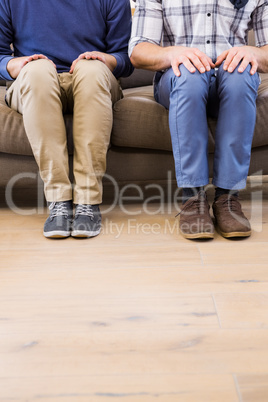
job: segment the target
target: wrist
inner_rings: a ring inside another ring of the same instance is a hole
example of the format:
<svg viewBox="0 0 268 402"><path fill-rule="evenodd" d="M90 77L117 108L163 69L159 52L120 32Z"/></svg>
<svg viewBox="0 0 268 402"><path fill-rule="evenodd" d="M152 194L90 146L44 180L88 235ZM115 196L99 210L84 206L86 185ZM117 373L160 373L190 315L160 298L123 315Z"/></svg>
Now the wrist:
<svg viewBox="0 0 268 402"><path fill-rule="evenodd" d="M115 57L116 56L110 55L106 55L107 65L112 72L114 71L117 65L117 61Z"/></svg>
<svg viewBox="0 0 268 402"><path fill-rule="evenodd" d="M15 79L16 77L14 61L14 58L12 58L7 62L6 66L6 70L8 74L9 74L12 79Z"/></svg>

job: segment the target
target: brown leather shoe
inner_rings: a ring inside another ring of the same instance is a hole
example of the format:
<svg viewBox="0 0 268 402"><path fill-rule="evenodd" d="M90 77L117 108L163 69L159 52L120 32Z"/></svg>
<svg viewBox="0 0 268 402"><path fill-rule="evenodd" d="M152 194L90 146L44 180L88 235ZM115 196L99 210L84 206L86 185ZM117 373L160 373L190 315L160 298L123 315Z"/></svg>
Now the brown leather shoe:
<svg viewBox="0 0 268 402"><path fill-rule="evenodd" d="M214 226L211 218L209 212L210 207L208 203L205 191L200 190L196 196L190 198L184 205L179 215L180 215L179 228L181 233L185 238L190 239L208 239L214 237Z"/></svg>
<svg viewBox="0 0 268 402"><path fill-rule="evenodd" d="M251 229L250 224L248 220L242 212L241 205L237 197L228 194L224 194L219 197L217 201L214 201L213 206L212 206L215 218L217 224L218 230L222 236L227 238L238 237L247 237L251 235Z"/></svg>

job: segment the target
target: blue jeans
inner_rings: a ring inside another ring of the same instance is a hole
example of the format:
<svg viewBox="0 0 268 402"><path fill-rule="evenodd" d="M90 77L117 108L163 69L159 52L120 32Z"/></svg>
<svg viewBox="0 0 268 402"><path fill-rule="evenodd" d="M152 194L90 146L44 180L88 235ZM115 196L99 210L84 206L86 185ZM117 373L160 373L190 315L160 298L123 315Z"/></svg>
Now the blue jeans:
<svg viewBox="0 0 268 402"><path fill-rule="evenodd" d="M256 118L256 102L257 92L260 81L258 74L250 75L250 66L242 73L238 73L236 69L233 73L225 72L221 65L218 70L212 70L202 74L197 71L192 74L184 66L180 65L181 77L176 77L171 68L163 73L156 73L154 88L156 101L169 109L169 124L171 135L177 182L179 187L194 187L205 186L209 181L208 156L208 132L207 115L217 118L213 172L213 184L218 187L238 190L245 187L250 161L252 141Z"/></svg>

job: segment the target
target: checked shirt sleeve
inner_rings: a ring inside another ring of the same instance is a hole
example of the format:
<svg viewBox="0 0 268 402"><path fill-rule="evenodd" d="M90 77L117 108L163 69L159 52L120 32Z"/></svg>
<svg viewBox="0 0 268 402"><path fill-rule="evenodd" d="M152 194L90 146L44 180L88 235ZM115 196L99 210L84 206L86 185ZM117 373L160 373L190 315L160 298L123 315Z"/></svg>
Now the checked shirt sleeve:
<svg viewBox="0 0 268 402"><path fill-rule="evenodd" d="M139 43L144 42L148 42L159 45L161 44L163 25L162 4L162 0L136 0L136 6L132 26L132 31L131 38L129 44L129 55L130 57L135 46Z"/></svg>
<svg viewBox="0 0 268 402"><path fill-rule="evenodd" d="M264 46L268 44L268 0L264 0L259 2L260 4L254 11L252 16L253 28L255 35L256 47L260 47Z"/></svg>

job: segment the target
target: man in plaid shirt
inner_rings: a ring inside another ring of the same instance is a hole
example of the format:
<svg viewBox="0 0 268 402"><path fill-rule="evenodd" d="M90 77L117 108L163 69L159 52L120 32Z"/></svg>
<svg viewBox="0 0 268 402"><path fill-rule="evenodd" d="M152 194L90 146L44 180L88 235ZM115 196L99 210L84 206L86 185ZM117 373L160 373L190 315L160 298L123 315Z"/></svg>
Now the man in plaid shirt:
<svg viewBox="0 0 268 402"><path fill-rule="evenodd" d="M183 207L180 216L180 231L187 238L214 238L214 227L209 212L209 207L204 187L209 182L208 159L207 155L208 137L207 115L218 117L215 141L213 183L216 187L213 211L220 233L225 237L245 237L251 234L250 224L242 211L238 198L238 191L245 187L249 167L252 141L256 117L256 102L257 92L260 80L257 72L268 72L268 0L262 0L163 0L137 0L132 29L132 35L129 45L129 54L134 67L148 69L156 71L154 86L155 99L169 110L169 122L178 186L182 187ZM255 31L256 46L247 46L247 35L250 28Z"/></svg>

